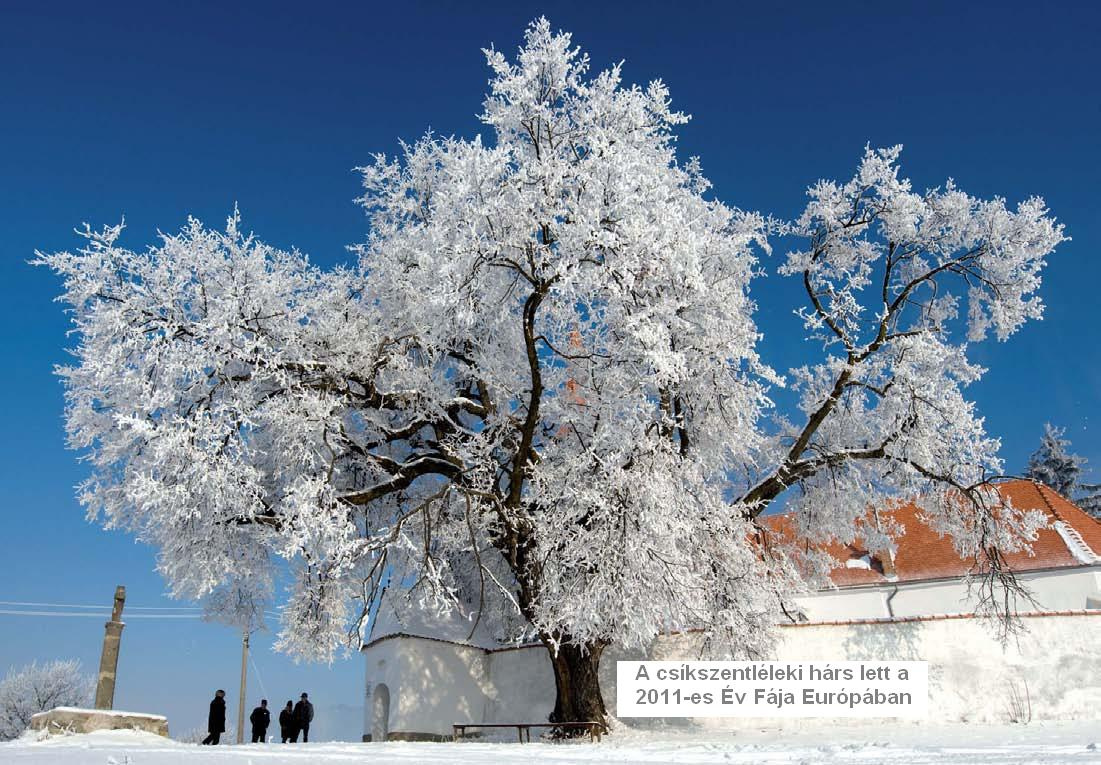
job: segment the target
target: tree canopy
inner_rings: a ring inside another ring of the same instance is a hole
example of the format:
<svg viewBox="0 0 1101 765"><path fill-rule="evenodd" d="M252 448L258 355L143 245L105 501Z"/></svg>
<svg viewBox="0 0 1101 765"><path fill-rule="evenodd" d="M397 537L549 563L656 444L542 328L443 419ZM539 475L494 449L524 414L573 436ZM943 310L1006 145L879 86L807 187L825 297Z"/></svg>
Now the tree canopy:
<svg viewBox="0 0 1101 765"><path fill-rule="evenodd" d="M696 159L677 159L674 131L689 118L672 108L666 85L624 86L620 65L591 75L587 56L542 18L530 25L515 58L487 49L492 78L481 116L482 136L469 140L428 135L361 168L369 233L353 265L322 271L298 251L282 252L243 232L238 213L218 232L194 220L143 252L121 246L121 226L86 232L81 250L38 256L62 277L79 342L65 378L69 443L87 454L93 471L80 496L91 514L154 543L173 593L194 598L247 581L260 603L271 597L273 562L286 560L296 576L283 617L281 645L302 654L325 657L358 628L385 580L420 608L469 608L502 640L537 634L551 649L644 643L671 626L703 626L726 655L758 655L791 594L823 577L828 565L801 546L762 542L761 513L782 496L804 539L863 538L888 550L898 530L879 523L867 509L918 496L930 523L993 580L1006 573L1001 555L1026 543L1043 518L998 503L988 481L1002 472L997 447L963 390L986 371L968 359L968 342L1007 338L1043 310L1037 291L1044 260L1064 237L1040 198L978 200L953 184L918 192L899 174L900 147L865 150L851 179L812 184L803 215L788 224L719 202ZM773 262L806 293L800 312L807 334L821 341L822 356L782 375L762 362L750 285ZM776 412L769 391L786 384L799 393L797 411ZM783 257L770 254L776 241L792 247Z"/></svg>

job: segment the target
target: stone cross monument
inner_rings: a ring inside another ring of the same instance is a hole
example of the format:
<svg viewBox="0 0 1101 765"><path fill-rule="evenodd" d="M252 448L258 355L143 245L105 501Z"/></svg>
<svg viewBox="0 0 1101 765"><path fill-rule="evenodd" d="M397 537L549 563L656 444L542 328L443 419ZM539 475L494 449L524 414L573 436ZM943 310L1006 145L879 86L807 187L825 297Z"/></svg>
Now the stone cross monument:
<svg viewBox="0 0 1101 765"><path fill-rule="evenodd" d="M109 710L113 708L113 703L122 630L124 626L121 620L125 599L125 587L120 585L116 589L111 620L106 625L94 705L96 709Z"/></svg>

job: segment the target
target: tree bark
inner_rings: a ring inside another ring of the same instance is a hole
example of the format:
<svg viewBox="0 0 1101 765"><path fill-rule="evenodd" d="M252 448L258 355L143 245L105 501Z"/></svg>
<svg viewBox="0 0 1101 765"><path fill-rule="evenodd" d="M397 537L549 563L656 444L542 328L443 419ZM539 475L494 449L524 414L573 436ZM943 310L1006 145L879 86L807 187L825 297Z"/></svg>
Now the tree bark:
<svg viewBox="0 0 1101 765"><path fill-rule="evenodd" d="M585 645L562 642L556 652L552 644L545 638L556 681L556 698L555 707L549 718L550 722L574 722L593 721L606 724L607 714L599 682L599 664L601 655L607 644L602 642ZM586 734L585 729L573 728L555 729L555 737L572 737Z"/></svg>

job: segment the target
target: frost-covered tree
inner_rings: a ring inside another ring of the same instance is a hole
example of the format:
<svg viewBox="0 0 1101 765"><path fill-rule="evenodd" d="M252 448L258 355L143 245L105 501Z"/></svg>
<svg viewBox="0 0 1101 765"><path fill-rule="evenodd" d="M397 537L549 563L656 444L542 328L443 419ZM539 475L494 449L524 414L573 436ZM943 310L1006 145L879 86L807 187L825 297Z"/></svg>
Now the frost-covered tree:
<svg viewBox="0 0 1101 765"><path fill-rule="evenodd" d="M10 740L18 737L27 729L33 715L61 706L86 707L91 703L94 690L94 678L82 672L79 660L57 660L41 665L33 663L18 670L11 669L0 683L0 740Z"/></svg>
<svg viewBox="0 0 1101 765"><path fill-rule="evenodd" d="M1074 500L1079 507L1096 519L1101 520L1101 484L1084 484L1081 486L1082 492Z"/></svg>
<svg viewBox="0 0 1101 765"><path fill-rule="evenodd" d="M1074 501L1087 512L1096 517L1101 518L1101 485L1083 483L1081 480L1087 460L1069 451L1071 441L1065 438L1065 429L1055 427L1049 423L1045 424L1040 447L1030 456L1025 476L1030 479L1047 485L1065 497Z"/></svg>
<svg viewBox="0 0 1101 765"><path fill-rule="evenodd" d="M1064 437L1065 429L1055 427L1046 422L1040 446L1030 457L1025 475L1029 479L1045 484L1067 498L1077 489L1086 459L1069 452L1070 441Z"/></svg>
<svg viewBox="0 0 1101 765"><path fill-rule="evenodd" d="M827 567L797 546L769 537L757 518L782 496L809 539L861 537L887 547L898 530L869 522L867 507L919 495L929 519L993 583L1007 584L1003 553L1028 541L1041 518L997 505L988 480L1000 472L997 449L962 390L984 372L967 358L967 344L992 332L1002 341L1041 311L1038 273L1063 232L1035 197L1010 210L1002 199L977 200L952 185L917 193L898 173L899 148L866 151L852 180L814 184L800 219L782 226L714 200L697 161L676 159L673 131L688 118L672 109L665 85L623 86L619 66L591 76L587 57L541 19L530 26L516 59L487 50L492 79L481 118L486 136L468 140L428 136L362 169L370 231L354 266L324 271L242 233L236 213L223 233L194 222L142 253L119 245L120 227L87 232L83 249L39 257L61 275L79 340L74 364L64 368L70 445L87 453L94 471L80 495L89 512L160 547L159 566L177 595L202 596L232 581L270 590L272 565L285 560L296 576L283 613L281 646L306 655L329 657L350 623L353 637L384 582L418 609L470 609L482 628L506 641L534 635L550 650L558 691L552 721L604 718L597 675L601 653L612 642L639 646L670 627L701 626L721 656L764 656L773 626L801 585L818 582ZM773 228L795 243L779 270L804 285L806 330L823 341L823 357L791 373L801 406L790 418L774 417L767 391L787 381L762 363L749 288L764 261Z"/></svg>

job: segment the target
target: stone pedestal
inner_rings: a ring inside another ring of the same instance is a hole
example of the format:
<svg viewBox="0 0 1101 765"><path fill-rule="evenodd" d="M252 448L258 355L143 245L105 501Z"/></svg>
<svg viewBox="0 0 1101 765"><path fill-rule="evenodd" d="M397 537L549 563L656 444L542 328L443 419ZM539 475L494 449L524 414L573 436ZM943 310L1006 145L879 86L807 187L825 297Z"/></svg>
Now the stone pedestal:
<svg viewBox="0 0 1101 765"><path fill-rule="evenodd" d="M69 733L88 733L100 730L137 730L151 733L165 737L169 736L167 720L165 716L109 710L58 707L35 715L31 718L30 729L62 734Z"/></svg>

